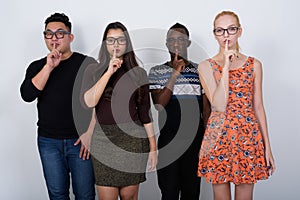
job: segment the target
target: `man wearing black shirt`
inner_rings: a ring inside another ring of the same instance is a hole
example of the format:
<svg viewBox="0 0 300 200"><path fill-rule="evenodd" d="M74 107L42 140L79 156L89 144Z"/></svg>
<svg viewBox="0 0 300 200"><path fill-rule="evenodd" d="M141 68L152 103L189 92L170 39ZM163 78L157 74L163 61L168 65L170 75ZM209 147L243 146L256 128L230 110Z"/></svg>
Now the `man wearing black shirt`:
<svg viewBox="0 0 300 200"><path fill-rule="evenodd" d="M200 179L197 175L198 163L198 156L204 131L204 122L210 111L210 107L207 103L208 101L202 91L197 68L197 64L188 60L187 55L187 49L191 43L189 39L189 32L186 27L176 22L168 31L166 45L170 53L171 61L155 66L150 69L149 75L150 89L153 101L158 111L158 118L160 133L158 140L158 165L157 170L158 184L161 191L162 200L198 200L200 192Z"/></svg>
<svg viewBox="0 0 300 200"><path fill-rule="evenodd" d="M75 86L80 84L79 72L84 70L87 65L96 62L93 58L71 51L71 46L74 36L71 32L71 23L66 15L59 13L55 13L46 19L44 35L46 45L50 52L47 56L31 63L27 69L25 77L20 89L23 100L27 102L31 102L37 99L38 119L38 147L43 168L44 175L50 199L69 199L70 175L71 173L73 193L77 199L86 200L95 199L94 178L93 170L88 149L82 144L79 136L88 130L91 117L91 112L80 107L79 93L80 89ZM83 120L75 120L76 115L84 115Z"/></svg>

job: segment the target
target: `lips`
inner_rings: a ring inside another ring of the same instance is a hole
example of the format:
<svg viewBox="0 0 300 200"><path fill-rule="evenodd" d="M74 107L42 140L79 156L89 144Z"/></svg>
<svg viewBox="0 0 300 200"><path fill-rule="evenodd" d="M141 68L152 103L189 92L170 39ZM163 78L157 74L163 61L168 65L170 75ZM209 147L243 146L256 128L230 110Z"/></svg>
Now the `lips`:
<svg viewBox="0 0 300 200"><path fill-rule="evenodd" d="M59 45L59 43L53 43L50 45L54 48L57 48Z"/></svg>
<svg viewBox="0 0 300 200"><path fill-rule="evenodd" d="M177 52L179 56L180 53L181 55L181 50L177 49L170 49L173 54L175 55Z"/></svg>

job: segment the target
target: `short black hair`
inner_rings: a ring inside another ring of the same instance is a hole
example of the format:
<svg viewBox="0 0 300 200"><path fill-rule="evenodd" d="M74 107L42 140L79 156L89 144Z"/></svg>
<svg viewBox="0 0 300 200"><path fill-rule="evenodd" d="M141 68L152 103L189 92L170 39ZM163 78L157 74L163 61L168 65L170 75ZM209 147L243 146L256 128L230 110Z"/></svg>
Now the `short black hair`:
<svg viewBox="0 0 300 200"><path fill-rule="evenodd" d="M71 31L72 26L70 20L69 22L69 17L67 16L63 13L55 13L53 14L45 20L45 29L47 25L51 22L60 22L64 23L67 28L69 28L69 31Z"/></svg>
<svg viewBox="0 0 300 200"><path fill-rule="evenodd" d="M187 28L185 28L187 27L183 25L177 22L178 23L176 23L170 27L168 32L168 34L170 30L177 29L181 29L185 30L187 36L189 37L189 32Z"/></svg>

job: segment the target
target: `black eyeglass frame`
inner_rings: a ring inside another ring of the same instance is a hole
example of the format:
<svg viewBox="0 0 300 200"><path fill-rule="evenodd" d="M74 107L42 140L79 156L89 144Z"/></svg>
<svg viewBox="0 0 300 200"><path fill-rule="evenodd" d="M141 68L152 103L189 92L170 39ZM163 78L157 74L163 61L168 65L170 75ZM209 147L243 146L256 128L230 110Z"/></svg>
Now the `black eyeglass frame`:
<svg viewBox="0 0 300 200"><path fill-rule="evenodd" d="M105 41L107 45L114 45L117 40L117 44L121 45L125 45L127 42L127 41L126 37L120 37L116 38L112 37L107 37ZM112 43L108 42L109 40L113 40L113 42ZM122 40L120 39L124 40L124 43L119 41Z"/></svg>
<svg viewBox="0 0 300 200"><path fill-rule="evenodd" d="M43 30L44 38L47 39L52 39L54 36L54 34L56 38L59 39L63 39L65 35L67 35L71 34L71 32L63 30L58 30L54 32L53 32L50 30L45 30L44 32ZM60 37L57 36L57 33L62 33L62 36ZM47 37L47 35L46 37L47 33L51 33L51 37Z"/></svg>
<svg viewBox="0 0 300 200"><path fill-rule="evenodd" d="M188 38L180 37L178 38L167 38L166 41L168 44L175 44L177 42L179 44L184 44L184 43L189 41L189 39Z"/></svg>
<svg viewBox="0 0 300 200"><path fill-rule="evenodd" d="M216 36L222 36L225 34L225 30L226 31L228 35L235 35L238 31L240 28L241 27L236 26L232 26L230 27L226 28L228 29L220 28L215 28L213 31ZM217 29L218 30L222 30L224 32L221 34L216 34ZM230 29L231 29L234 28L235 30L235 32L234 33L230 33L229 30Z"/></svg>

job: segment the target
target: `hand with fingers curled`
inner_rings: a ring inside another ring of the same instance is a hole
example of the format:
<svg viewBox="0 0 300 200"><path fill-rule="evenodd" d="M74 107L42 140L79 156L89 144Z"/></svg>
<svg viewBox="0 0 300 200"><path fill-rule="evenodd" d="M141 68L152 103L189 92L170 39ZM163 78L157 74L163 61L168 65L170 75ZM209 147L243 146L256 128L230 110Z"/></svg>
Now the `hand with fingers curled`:
<svg viewBox="0 0 300 200"><path fill-rule="evenodd" d="M116 54L116 50L113 51L113 56L112 56L109 64L108 71L110 74L111 75L117 71L121 66L123 62L123 60L119 58L117 58Z"/></svg>
<svg viewBox="0 0 300 200"><path fill-rule="evenodd" d="M174 72L176 76L180 75L180 72L185 69L185 61L182 59L178 59L178 52L176 51L174 59L172 63L172 66L174 70L173 69L173 74Z"/></svg>
<svg viewBox="0 0 300 200"><path fill-rule="evenodd" d="M158 160L157 156L157 152L155 151L153 151L149 153L148 162L148 171L153 171L155 168L157 164Z"/></svg>
<svg viewBox="0 0 300 200"><path fill-rule="evenodd" d="M47 61L46 66L48 66L51 70L58 66L62 58L62 54L57 48L56 50L56 46L54 43L52 51L47 55Z"/></svg>
<svg viewBox="0 0 300 200"><path fill-rule="evenodd" d="M238 59L238 54L237 50L229 50L228 48L229 40L226 40L224 53L225 61L224 67L229 67L230 63L231 63L235 60Z"/></svg>
<svg viewBox="0 0 300 200"><path fill-rule="evenodd" d="M275 168L275 163L271 150L268 148L266 148L266 153L265 151L266 155L265 154L266 159L267 169L270 176L273 175L274 171L275 173L276 166Z"/></svg>
<svg viewBox="0 0 300 200"><path fill-rule="evenodd" d="M90 148L91 138L91 134L85 133L81 135L74 144L74 146L76 146L80 144L81 144L80 150L79 157L84 160L88 160L90 157Z"/></svg>

